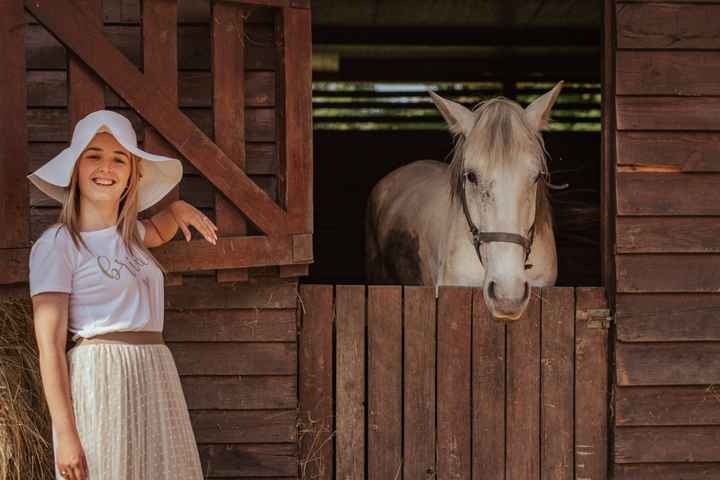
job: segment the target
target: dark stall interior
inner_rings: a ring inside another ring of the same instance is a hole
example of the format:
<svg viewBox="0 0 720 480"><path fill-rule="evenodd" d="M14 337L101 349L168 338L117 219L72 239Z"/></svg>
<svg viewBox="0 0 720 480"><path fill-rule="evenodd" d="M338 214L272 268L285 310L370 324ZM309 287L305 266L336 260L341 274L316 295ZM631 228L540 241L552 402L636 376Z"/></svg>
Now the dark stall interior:
<svg viewBox="0 0 720 480"><path fill-rule="evenodd" d="M446 1L418 0L410 10L403 1L355 0L313 0L313 88L315 223L315 261L303 283L366 283L364 275L364 205L374 184L394 168L421 159L447 160L452 147L452 139L428 95L429 88L470 108L483 99L501 95L514 99L524 107L561 79L565 86L552 112L551 129L544 134L553 184L569 183L569 188L552 194L559 260L558 285L601 286L600 208L601 182L601 5L588 2L538 1Z"/></svg>

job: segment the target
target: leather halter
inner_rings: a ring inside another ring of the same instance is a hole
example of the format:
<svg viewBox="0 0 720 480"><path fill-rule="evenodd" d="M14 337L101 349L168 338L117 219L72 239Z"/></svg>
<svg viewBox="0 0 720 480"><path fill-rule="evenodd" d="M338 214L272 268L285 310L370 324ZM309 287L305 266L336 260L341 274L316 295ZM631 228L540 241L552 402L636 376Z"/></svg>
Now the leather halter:
<svg viewBox="0 0 720 480"><path fill-rule="evenodd" d="M502 242L514 243L519 245L525 250L525 270L530 269L533 265L527 263L531 252L534 238L535 224L536 219L534 219L528 233L528 238L519 234L504 232L482 232L475 226L470 217L469 211L467 206L465 190L465 181L463 178L461 197L463 211L473 238L473 244L476 252L481 264L484 267L482 256L480 252L480 247L483 243Z"/></svg>

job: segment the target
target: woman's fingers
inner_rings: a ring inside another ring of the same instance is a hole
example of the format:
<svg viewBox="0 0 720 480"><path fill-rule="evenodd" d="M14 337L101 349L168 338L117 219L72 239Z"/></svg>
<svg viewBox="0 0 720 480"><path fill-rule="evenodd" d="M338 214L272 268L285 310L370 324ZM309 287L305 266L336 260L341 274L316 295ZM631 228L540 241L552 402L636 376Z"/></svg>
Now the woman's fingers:
<svg viewBox="0 0 720 480"><path fill-rule="evenodd" d="M181 222L178 222L181 229L186 239L186 241L190 241L191 237L191 233L187 226L186 226L185 222L179 221Z"/></svg>

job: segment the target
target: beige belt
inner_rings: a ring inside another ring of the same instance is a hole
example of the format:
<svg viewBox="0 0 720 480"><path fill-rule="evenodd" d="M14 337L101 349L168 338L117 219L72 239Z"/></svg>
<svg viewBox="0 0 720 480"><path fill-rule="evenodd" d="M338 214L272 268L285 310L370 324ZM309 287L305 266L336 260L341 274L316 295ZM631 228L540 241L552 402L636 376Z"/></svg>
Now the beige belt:
<svg viewBox="0 0 720 480"><path fill-rule="evenodd" d="M143 344L165 344L162 332L150 331L116 331L97 335L90 337L79 337L74 346L82 344L107 343Z"/></svg>

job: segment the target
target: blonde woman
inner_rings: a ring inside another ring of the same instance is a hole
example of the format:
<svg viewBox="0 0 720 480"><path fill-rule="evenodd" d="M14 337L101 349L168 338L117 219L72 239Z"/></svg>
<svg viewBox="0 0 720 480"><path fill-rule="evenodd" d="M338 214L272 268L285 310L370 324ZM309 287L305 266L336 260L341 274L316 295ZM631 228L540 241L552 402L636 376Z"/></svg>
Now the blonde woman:
<svg viewBox="0 0 720 480"><path fill-rule="evenodd" d="M150 154L139 149L132 125L123 115L103 110L91 113L77 123L69 146L27 178L47 195L63 203L59 221L44 231L31 249L29 282L45 397L51 414L55 470L57 480L201 480L203 476L196 443L176 366L162 335L164 316L164 271L147 249L168 242L181 227L187 241L190 237L189 224L213 244L217 241L216 226L204 214L180 200L147 220L139 221L136 215L162 199L182 179L182 164L176 159ZM76 344L65 353L68 330Z"/></svg>

